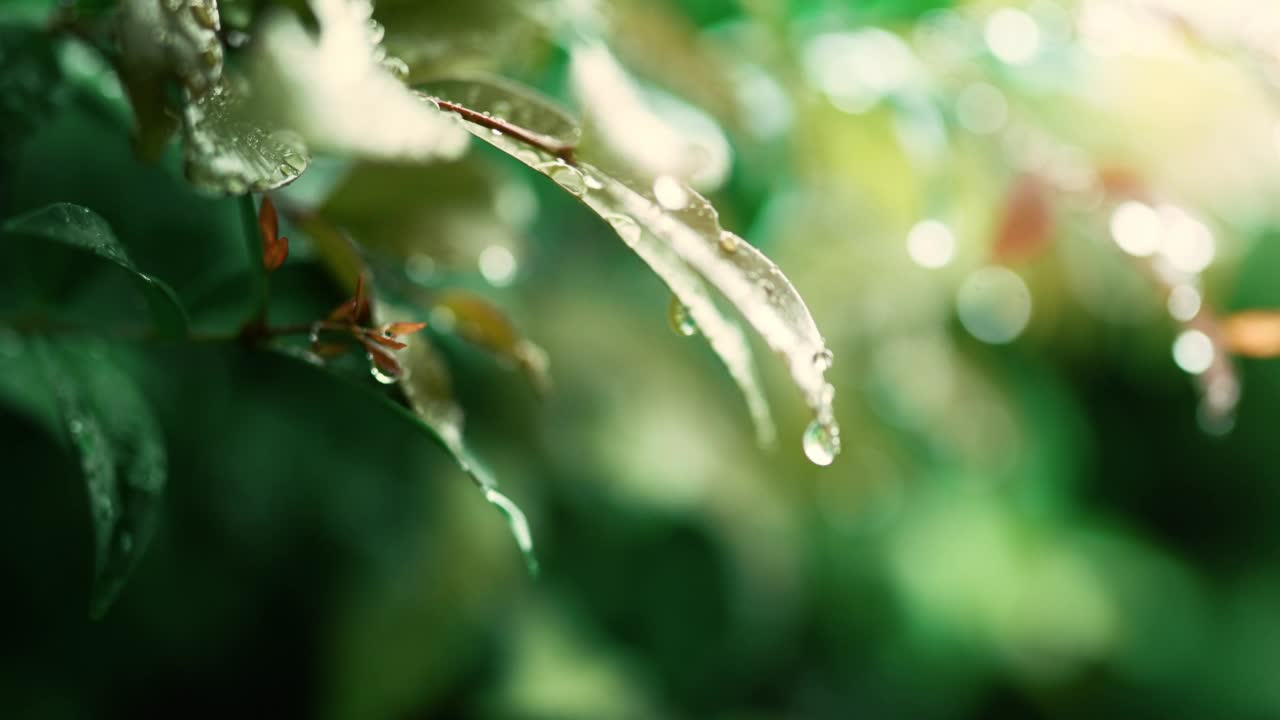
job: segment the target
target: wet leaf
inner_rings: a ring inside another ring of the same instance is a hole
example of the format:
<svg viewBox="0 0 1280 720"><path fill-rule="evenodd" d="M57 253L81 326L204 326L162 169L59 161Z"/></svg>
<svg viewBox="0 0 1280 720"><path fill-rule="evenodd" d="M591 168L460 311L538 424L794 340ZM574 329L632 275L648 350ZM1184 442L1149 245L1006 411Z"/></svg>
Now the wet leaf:
<svg viewBox="0 0 1280 720"><path fill-rule="evenodd" d="M187 178L199 188L211 193L239 195L252 191L260 192L280 187L296 179L307 167L310 161L308 149L299 136L277 124L266 123L246 110L247 96L242 82L224 79L202 97L187 104L183 114L186 166Z"/></svg>
<svg viewBox="0 0 1280 720"><path fill-rule="evenodd" d="M798 292L772 261L740 237L721 228L715 209L688 185L669 175L650 179L627 178L623 172L607 172L591 164L580 149L572 163L475 123L466 123L470 132L551 178L609 222L616 232L667 282L720 355L750 400L755 393L754 374L735 348L742 344L730 337L718 341L715 334L726 330L716 322L712 303L701 301L690 277L705 281L733 306L787 364L792 380L802 393L822 433L832 457L839 451L839 432L832 411L833 389L824 376L833 358ZM511 102L538 102L533 96L512 97Z"/></svg>
<svg viewBox="0 0 1280 720"><path fill-rule="evenodd" d="M179 80L191 95L197 98L212 90L221 79L223 67L223 49L217 33L221 26L216 0L185 0L181 3L158 0L122 0L118 20L118 33L122 65L134 72L154 77L171 77Z"/></svg>
<svg viewBox="0 0 1280 720"><path fill-rule="evenodd" d="M537 390L544 394L549 391L551 383L545 351L522 335L503 310L481 296L462 290L448 290L435 295L432 300L432 318L442 318L443 330L450 330L465 340L518 366Z"/></svg>
<svg viewBox="0 0 1280 720"><path fill-rule="evenodd" d="M56 402L61 429L79 457L86 488L95 546L91 614L100 618L111 606L137 565L150 540L162 507L163 492L167 479L167 457L162 432L147 403L128 376L119 369L108 348L98 343L73 343L31 338L32 353L43 367Z"/></svg>
<svg viewBox="0 0 1280 720"><path fill-rule="evenodd" d="M451 380L444 360L425 334L418 333L404 337L408 347L399 354L404 371L399 377L399 382L414 412L431 430L461 468L483 493L485 499L502 513L531 573L538 574L538 564L527 519L519 507L498 489L497 482L486 468L472 455L463 438L464 412L453 397ZM380 324L412 322L413 312L384 302L375 305L375 320Z"/></svg>
<svg viewBox="0 0 1280 720"><path fill-rule="evenodd" d="M713 119L692 107L672 97L647 90L633 79L605 46L599 43L580 43L570 50L570 75L575 95L583 108L592 151L603 154L596 162L604 162L604 154L635 174L653 177L670 175L704 190L714 190L724 183L730 170L732 155L728 141Z"/></svg>
<svg viewBox="0 0 1280 720"><path fill-rule="evenodd" d="M496 67L525 65L549 49L550 30L555 24L554 14L564 8L557 0L470 0L466 2L424 2L420 0L379 0L375 7L375 16L386 28L385 44L388 50L406 62L413 77L425 77L463 69L492 69Z"/></svg>
<svg viewBox="0 0 1280 720"><path fill-rule="evenodd" d="M371 20L372 7L368 0L312 0L310 5L319 24L318 33L309 32L295 14L278 8L266 16L255 39L250 73L253 90L252 112L267 125L295 130L311 150L388 160L429 160L455 158L467 150L466 136L455 119L419 102L389 68L385 53L380 47L381 31Z"/></svg>
<svg viewBox="0 0 1280 720"><path fill-rule="evenodd" d="M189 324L186 312L180 303L176 294L167 284L140 271L132 261L103 218L87 208L66 203L57 203L10 220L3 224L4 233L9 236L51 241L87 251L127 271L148 304L156 332L163 337L182 337L187 334Z"/></svg>

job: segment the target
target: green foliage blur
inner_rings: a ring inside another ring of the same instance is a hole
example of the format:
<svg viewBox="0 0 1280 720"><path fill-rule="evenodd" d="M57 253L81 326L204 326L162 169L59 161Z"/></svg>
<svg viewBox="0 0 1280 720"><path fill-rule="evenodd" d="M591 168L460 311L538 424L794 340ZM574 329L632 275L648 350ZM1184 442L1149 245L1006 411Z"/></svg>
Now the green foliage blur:
<svg viewBox="0 0 1280 720"><path fill-rule="evenodd" d="M348 231L411 300L458 288L488 299L549 356L552 387L543 396L512 357L433 322L427 333L446 360L471 448L528 516L541 573L528 573L504 521L358 353L321 366L299 359L306 341L267 347L237 339L259 296L245 198L214 195L191 184L170 95L140 104L111 68L111 2L0 2L0 223L0 514L0 717L25 719L170 717L643 719L1280 718L1280 442L1280 363L1234 356L1224 317L1280 304L1280 90L1280 13L1261 2L840 0L379 0L374 11L411 82L484 69L537 89L582 118L617 112L575 92L567 36L594 32L643 90L686 132L724 138L732 164L707 191L728 226L773 258L801 292L829 345L844 452L829 468L809 463L800 442L809 418L777 357L753 340L778 428L777 447L759 448L738 390L706 344L669 328L669 292L601 220L541 175L477 141L461 159L409 161L321 151L277 199L291 257L269 280L271 324L310 324L351 296L351 275L310 221L318 217ZM106 444L136 507L156 506L133 531L150 542L97 538L90 443ZM239 64L229 32L252 38L270 10L307 3L224 0L222 9L228 68ZM110 230L67 220L91 241L11 223L60 202L91 209ZM191 333L151 333L166 312L168 289L190 317ZM1156 250L1122 218L1166 222ZM101 588L103 567L129 580Z"/></svg>

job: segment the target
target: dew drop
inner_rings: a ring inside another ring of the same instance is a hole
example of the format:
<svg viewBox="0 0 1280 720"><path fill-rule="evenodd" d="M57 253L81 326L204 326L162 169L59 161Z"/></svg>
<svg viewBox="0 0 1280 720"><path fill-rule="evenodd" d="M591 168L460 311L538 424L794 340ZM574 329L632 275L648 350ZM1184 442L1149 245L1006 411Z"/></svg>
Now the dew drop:
<svg viewBox="0 0 1280 720"><path fill-rule="evenodd" d="M697 326L692 319L686 306L672 295L668 308L668 321L673 331L684 337L691 337L697 333Z"/></svg>
<svg viewBox="0 0 1280 720"><path fill-rule="evenodd" d="M654 196L662 207L669 210L679 210L685 208L689 203L689 194L677 179L668 175L664 175L657 178L653 184L653 190Z"/></svg>
<svg viewBox="0 0 1280 720"><path fill-rule="evenodd" d="M806 429L803 436L803 450L808 459L817 466L830 466L840 452L839 428L833 420L826 420L814 419Z"/></svg>
<svg viewBox="0 0 1280 720"><path fill-rule="evenodd" d="M813 363L816 370L820 373L824 373L831 368L834 360L834 356L832 352L829 348L824 348L813 356Z"/></svg>
<svg viewBox="0 0 1280 720"><path fill-rule="evenodd" d="M718 240L718 244L721 251L727 254L733 254L737 252L740 246L741 241L739 237L731 232L727 231L722 231Z"/></svg>
<svg viewBox="0 0 1280 720"><path fill-rule="evenodd" d="M581 172L574 168L564 164L554 164L546 171L549 176L569 192L577 196L583 195L586 189L585 182Z"/></svg>
<svg viewBox="0 0 1280 720"><path fill-rule="evenodd" d="M370 368L370 374L380 383L386 385L394 384L397 380L397 376L384 372L375 365L371 363ZM372 358L370 358L370 362L372 363Z"/></svg>

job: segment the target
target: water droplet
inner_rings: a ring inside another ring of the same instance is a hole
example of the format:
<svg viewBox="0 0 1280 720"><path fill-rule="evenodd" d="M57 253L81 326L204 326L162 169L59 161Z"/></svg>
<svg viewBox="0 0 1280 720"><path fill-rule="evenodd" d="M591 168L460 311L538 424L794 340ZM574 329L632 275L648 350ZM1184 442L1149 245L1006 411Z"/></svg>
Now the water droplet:
<svg viewBox="0 0 1280 720"><path fill-rule="evenodd" d="M679 210L685 208L689 203L690 198L688 192L676 178L668 175L664 175L657 178L653 184L654 197L662 207L671 210Z"/></svg>
<svg viewBox="0 0 1280 720"><path fill-rule="evenodd" d="M604 184L600 179L589 173L584 173L584 180L588 189L595 190L600 190L604 188Z"/></svg>
<svg viewBox="0 0 1280 720"><path fill-rule="evenodd" d="M549 176L569 192L577 196L584 195L586 188L582 173L575 168L562 163L555 163L546 171Z"/></svg>
<svg viewBox="0 0 1280 720"><path fill-rule="evenodd" d="M691 337L697 333L697 326L692 319L686 306L676 297L672 295L668 308L668 318L671 328L678 334L684 337Z"/></svg>
<svg viewBox="0 0 1280 720"><path fill-rule="evenodd" d="M386 385L394 384L397 380L397 376L385 372L373 364L372 356L370 356L370 374L380 383Z"/></svg>
<svg viewBox="0 0 1280 720"><path fill-rule="evenodd" d="M389 56L382 61L382 67L398 79L402 81L408 78L409 74L409 67L402 59L393 56Z"/></svg>
<svg viewBox="0 0 1280 720"><path fill-rule="evenodd" d="M737 252L741 243L741 239L736 235L728 231L722 231L719 236L718 243L720 250L727 254L732 254Z"/></svg>
<svg viewBox="0 0 1280 720"><path fill-rule="evenodd" d="M816 370L821 373L824 373L831 368L834 360L834 356L832 352L829 348L824 348L813 356L813 362Z"/></svg>
<svg viewBox="0 0 1280 720"><path fill-rule="evenodd" d="M832 419L825 421L814 419L805 430L803 438L803 449L806 456L813 464L820 466L830 466L840 452L839 428Z"/></svg>

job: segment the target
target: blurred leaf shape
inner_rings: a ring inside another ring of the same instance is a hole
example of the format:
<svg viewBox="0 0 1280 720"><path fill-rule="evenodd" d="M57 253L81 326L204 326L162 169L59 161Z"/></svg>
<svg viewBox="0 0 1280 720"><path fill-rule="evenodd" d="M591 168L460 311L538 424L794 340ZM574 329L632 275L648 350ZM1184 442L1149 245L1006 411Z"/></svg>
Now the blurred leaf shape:
<svg viewBox="0 0 1280 720"><path fill-rule="evenodd" d="M1253 310L1236 313L1227 317L1222 321L1222 336L1229 352L1246 357L1266 359L1280 357L1280 311L1270 310Z"/></svg>
<svg viewBox="0 0 1280 720"><path fill-rule="evenodd" d="M223 49L218 35L221 25L216 0L186 0L179 2L164 0L122 0L118 20L118 34L122 65L134 72L151 76L172 77L180 81L192 96L197 98L212 90L223 76Z"/></svg>
<svg viewBox="0 0 1280 720"><path fill-rule="evenodd" d="M375 18L386 27L385 43L389 51L407 63L412 77L423 78L449 72L490 69L502 65L520 66L548 48L546 40L553 15L563 4L556 0L472 0L462 3L445 0L378 0L374 12Z"/></svg>
<svg viewBox="0 0 1280 720"><path fill-rule="evenodd" d="M494 477L473 455L463 440L464 412L453 397L451 380L445 361L423 332L404 336L406 348L400 352L399 360L405 371L399 375L399 383L416 415L434 434L462 470L482 492L485 499L502 513L530 573L536 576L539 567L527 518L517 504L500 491ZM380 300L374 305L375 322L381 325L418 322L411 311Z"/></svg>
<svg viewBox="0 0 1280 720"><path fill-rule="evenodd" d="M671 175L704 190L714 190L727 179L732 159L729 143L714 121L699 111L673 98L648 93L634 81L608 49L598 41L577 44L570 52L570 76L575 94L583 108L590 141L635 173L654 177ZM663 103L655 102L661 96Z"/></svg>
<svg viewBox="0 0 1280 720"><path fill-rule="evenodd" d="M0 157L4 156L38 128L53 110L60 95L61 73L52 45L45 34L37 30L0 24L0 129Z"/></svg>
<svg viewBox="0 0 1280 720"><path fill-rule="evenodd" d="M103 218L87 208L67 203L57 203L9 220L3 224L4 235L50 241L87 251L127 271L148 305L156 333L161 337L180 338L187 335L189 326L187 314L173 289L163 282L140 271L132 261Z"/></svg>
<svg viewBox="0 0 1280 720"><path fill-rule="evenodd" d="M382 28L372 21L372 6L368 0L311 0L310 6L320 26L317 34L310 33L296 15L278 8L265 17L254 44L251 61L252 111L267 125L285 127L299 134L311 150L394 160L428 160L458 158L467 148L466 136L456 120L418 101L396 75L404 69L381 49Z"/></svg>
<svg viewBox="0 0 1280 720"><path fill-rule="evenodd" d="M102 618L122 590L149 543L159 515L168 471L162 432L146 400L101 343L80 340L75 342L28 338L32 351L28 356L42 366L55 399L61 429L79 456L85 482L95 545L91 616Z"/></svg>
<svg viewBox="0 0 1280 720"><path fill-rule="evenodd" d="M1050 203L1049 190L1044 180L1032 173L1024 173L1015 179L1008 191L991 250L992 259L996 262L1003 263L1036 257L1045 251L1052 239L1053 227L1053 210Z"/></svg>
<svg viewBox="0 0 1280 720"><path fill-rule="evenodd" d="M444 319L446 328L465 340L519 367L540 395L549 392L551 384L546 353L542 348L523 337L504 311L483 297L464 290L453 289L440 292L433 297L431 316L433 320Z"/></svg>
<svg viewBox="0 0 1280 720"><path fill-rule="evenodd" d="M776 353L786 360L791 377L813 412L814 420L805 435L805 452L816 464L829 464L839 452L840 438L832 407L834 389L824 378L833 358L801 297L777 266L749 243L720 226L717 212L701 195L673 176L663 175L651 180L639 180L623 172L606 172L587 162L581 148L569 161L485 125L468 122L466 126L473 134L546 175L605 219L623 240L664 280L688 310L747 396L762 438L769 433L759 425L762 398L752 399L760 392L744 341L738 340L701 285L703 280L735 307ZM536 96L522 93L507 100L512 105L543 101Z"/></svg>
<svg viewBox="0 0 1280 720"><path fill-rule="evenodd" d="M537 200L525 186L505 177L501 170L479 157L468 157L465 161L403 164L366 162L356 165L318 211L327 222L347 230L370 255L369 260L376 266L381 259L392 262L410 282L420 285L433 285L445 271L477 272L481 255L492 247L507 251L515 259L521 255L523 243L521 232L537 212Z"/></svg>
<svg viewBox="0 0 1280 720"><path fill-rule="evenodd" d="M264 123L252 118L247 109L248 97L243 82L224 79L203 96L187 104L183 112L183 123L187 177L197 187L210 193L238 195L251 191L265 191L280 187L297 178L309 166L310 154L301 138L281 125Z"/></svg>

